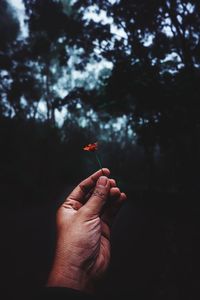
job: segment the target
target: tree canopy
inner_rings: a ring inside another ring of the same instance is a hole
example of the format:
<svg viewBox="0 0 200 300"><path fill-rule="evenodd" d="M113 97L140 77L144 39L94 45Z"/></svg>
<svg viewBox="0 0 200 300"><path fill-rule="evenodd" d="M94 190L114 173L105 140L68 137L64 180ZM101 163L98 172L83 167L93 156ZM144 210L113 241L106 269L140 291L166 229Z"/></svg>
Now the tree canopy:
<svg viewBox="0 0 200 300"><path fill-rule="evenodd" d="M199 82L200 74L199 69L200 33L200 10L196 1L178 0L125 1L125 0L107 1L79 0L75 1L35 0L24 1L25 13L25 26L27 26L27 36L20 35L20 26L12 6L6 1L1 1L1 48L0 52L1 100L0 112L1 116L25 120L29 119L47 121L53 126L56 126L56 117L59 113L64 115L66 122L76 122L81 126L86 126L97 132L112 137L111 128L120 128L117 133L123 143L136 141L143 146L151 164L155 153L159 149L159 155L173 153L180 161L178 166L184 165L188 154L187 146L193 154L190 162L198 160L200 112L199 97L200 89ZM181 150L184 154L180 157L176 152ZM120 121L116 127L114 123L119 117ZM119 133L123 127L123 136Z"/></svg>
<svg viewBox="0 0 200 300"><path fill-rule="evenodd" d="M118 185L128 196L127 206L122 211L122 218L116 227L117 235L112 235L114 247L110 276L105 290L117 297L131 290L134 299L198 299L195 288L199 289L199 225L200 113L200 10L199 1L191 0L22 0L22 9L18 11L13 0L0 0L0 187L3 224L2 245L4 259L1 266L1 283L10 289L10 277L12 272L13 298L18 288L33 287L45 285L52 251L53 217L57 208L75 184L99 167L93 155L82 150L84 145L98 141L100 157L104 166L109 168ZM130 277L127 271L127 267L133 271Z"/></svg>

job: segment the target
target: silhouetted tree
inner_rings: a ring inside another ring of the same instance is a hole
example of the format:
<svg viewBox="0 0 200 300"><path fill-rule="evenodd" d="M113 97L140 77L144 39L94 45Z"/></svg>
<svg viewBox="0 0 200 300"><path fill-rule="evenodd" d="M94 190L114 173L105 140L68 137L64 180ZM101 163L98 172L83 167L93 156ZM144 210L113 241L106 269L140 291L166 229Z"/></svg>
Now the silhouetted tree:
<svg viewBox="0 0 200 300"><path fill-rule="evenodd" d="M13 65L12 60L12 53L15 41L19 32L19 23L15 16L14 15L12 10L10 6L7 2L7 1L2 0L0 4L0 71L1 69L0 76L0 115L4 114L6 110L7 100L6 95L9 89L9 84L10 86L9 79L10 79L9 74L11 70Z"/></svg>
<svg viewBox="0 0 200 300"><path fill-rule="evenodd" d="M101 56L113 62L113 70L112 75L107 82L101 100L105 101L104 109L113 114L122 115L127 113L130 125L137 131L138 141L144 145L147 154L150 158L149 162L150 166L155 148L158 144L162 153L174 153L174 159L178 162L174 164L174 178L183 178L183 170L191 172L191 167L198 161L199 143L199 120L200 107L198 97L200 91L198 83L200 78L199 67L199 47L200 11L196 1L181 1L177 0L171 1L127 1L123 0L114 2L108 1L76 1L75 6L84 24L83 40L90 40L90 47L88 52L97 48ZM85 11L95 11L99 16L104 12L108 18L113 18L110 23L105 20L98 21L94 19L85 18ZM110 27L115 25L115 30ZM101 109L101 103L97 108ZM188 181L187 175L184 180ZM197 173L193 171L194 177Z"/></svg>

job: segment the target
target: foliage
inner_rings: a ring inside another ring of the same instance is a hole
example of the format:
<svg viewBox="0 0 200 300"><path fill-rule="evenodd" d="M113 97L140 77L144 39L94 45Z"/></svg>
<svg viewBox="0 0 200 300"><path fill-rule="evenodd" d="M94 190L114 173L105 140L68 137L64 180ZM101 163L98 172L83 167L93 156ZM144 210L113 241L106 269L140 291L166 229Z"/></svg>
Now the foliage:
<svg viewBox="0 0 200 300"><path fill-rule="evenodd" d="M96 138L110 139L114 137L115 141L127 145L134 140L136 135L138 145L143 147L151 173L157 162L156 150L165 164L168 160L173 161L172 157L177 161L173 168L175 176L182 174L182 169L198 162L200 113L199 98L199 39L200 13L196 2L184 0L162 1L157 0L145 1L96 1L90 0L78 1L30 0L24 2L26 13L26 22L29 34L23 38L19 38L19 24L11 8L5 0L1 2L1 20L2 28L9 27L9 35L1 28L0 75L1 104L0 109L1 117L37 121L47 121L56 128L56 113L66 110L66 122L71 124L71 129L88 126L89 136L93 136L96 131ZM104 60L112 63L112 72L105 68L99 73L101 78L97 77L91 73L88 77L88 85L83 77L78 78L78 74L88 73L88 68L92 63L97 65ZM114 121L120 116L124 131L113 135L111 128ZM41 103L44 108L41 113Z"/></svg>
<svg viewBox="0 0 200 300"><path fill-rule="evenodd" d="M3 261L1 283L10 289L10 269L17 288L13 288L13 295L16 299L16 291L19 287L45 285L48 272L52 247L53 218L56 208L75 184L98 168L90 152L85 154L81 147L89 143L100 142L100 155L104 166L109 167L120 188L128 194L129 201L122 213L123 222L117 223L117 236L112 236L114 247L107 290L118 297L121 290L123 295L131 290L136 298L171 299L183 298L192 299L195 294L199 273L199 219L200 117L199 95L200 91L200 18L199 1L187 0L23 0L25 8L25 24L28 34L22 35L18 18L9 1L0 0L0 186L3 223L2 247L5 253L0 256L10 258ZM58 113L64 114L60 128L56 121ZM122 277L118 274L127 274L127 265L133 274ZM134 283L138 290L133 292Z"/></svg>

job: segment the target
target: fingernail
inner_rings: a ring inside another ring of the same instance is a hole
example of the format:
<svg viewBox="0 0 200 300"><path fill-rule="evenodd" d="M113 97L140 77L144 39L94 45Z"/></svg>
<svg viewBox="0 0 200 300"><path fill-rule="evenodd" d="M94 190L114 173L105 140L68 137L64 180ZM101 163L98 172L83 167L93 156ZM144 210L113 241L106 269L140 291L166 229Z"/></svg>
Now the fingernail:
<svg viewBox="0 0 200 300"><path fill-rule="evenodd" d="M101 176L98 180L97 184L102 186L106 186L107 182L108 178L107 180L107 177L103 176Z"/></svg>

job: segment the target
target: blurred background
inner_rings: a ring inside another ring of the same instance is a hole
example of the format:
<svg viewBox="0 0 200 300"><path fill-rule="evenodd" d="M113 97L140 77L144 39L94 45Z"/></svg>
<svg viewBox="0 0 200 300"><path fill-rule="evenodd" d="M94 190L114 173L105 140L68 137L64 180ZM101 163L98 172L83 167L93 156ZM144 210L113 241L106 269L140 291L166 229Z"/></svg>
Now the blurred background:
<svg viewBox="0 0 200 300"><path fill-rule="evenodd" d="M196 0L131 0L0 0L0 146L1 238L1 284L3 288L16 287L9 291L15 296L18 288L32 288L44 285L51 265L55 240L55 212L69 191L82 179L98 169L98 165L92 153L86 153L81 149L88 143L99 142L99 152L103 165L110 169L120 188L127 193L128 199L115 222L112 237L112 257L109 273L97 292L104 296L130 295L140 299L198 299L200 282L199 270L200 192L199 179L200 155L200 2Z"/></svg>

